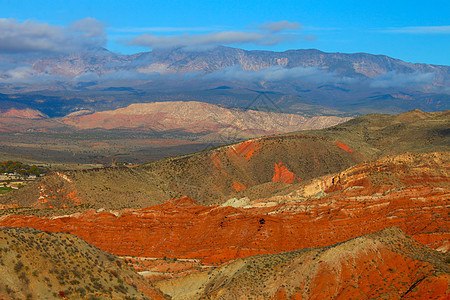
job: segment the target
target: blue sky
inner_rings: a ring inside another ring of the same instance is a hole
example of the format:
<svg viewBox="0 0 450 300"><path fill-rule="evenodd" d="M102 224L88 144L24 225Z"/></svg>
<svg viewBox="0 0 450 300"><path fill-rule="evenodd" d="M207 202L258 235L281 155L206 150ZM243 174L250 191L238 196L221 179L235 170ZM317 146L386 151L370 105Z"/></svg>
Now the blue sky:
<svg viewBox="0 0 450 300"><path fill-rule="evenodd" d="M209 46L219 43L246 49L259 49L281 51L290 49L313 48L328 52L365 52L375 54L383 54L410 62L415 62L450 65L450 1L387 1L383 0L369 1L167 1L64 0L42 1L17 0L0 0L0 18L5 18L2 24L15 33L3 38L0 31L0 42L4 44L4 51L20 51L34 44L29 40L35 38L37 34L24 37L33 28L40 27L49 36L61 29L58 39L52 41L55 45L69 40L60 35L68 35L67 31L83 32L75 38L77 47L100 44L112 51L129 54L172 45L196 47ZM23 47L10 47L5 44L17 45L25 42Z"/></svg>

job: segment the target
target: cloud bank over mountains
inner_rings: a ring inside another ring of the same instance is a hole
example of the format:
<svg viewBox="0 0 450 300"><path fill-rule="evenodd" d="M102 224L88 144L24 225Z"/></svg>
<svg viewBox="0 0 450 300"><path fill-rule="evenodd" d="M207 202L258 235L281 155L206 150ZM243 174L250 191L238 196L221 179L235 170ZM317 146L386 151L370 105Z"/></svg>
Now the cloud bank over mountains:
<svg viewBox="0 0 450 300"><path fill-rule="evenodd" d="M101 47L105 46L107 41L103 23L93 18L86 18L77 21L65 27L32 21L26 21L21 23L13 19L0 19L0 53L5 54L20 54L25 53L29 54L38 53L43 54L63 52L64 53L82 51L90 48Z"/></svg>
<svg viewBox="0 0 450 300"><path fill-rule="evenodd" d="M107 43L106 25L94 18L84 18L65 27L32 21L19 22L13 19L0 19L0 84L52 84L57 82L75 85L90 82L104 83L115 81L136 81L135 83L154 80L176 80L180 81L199 80L238 81L255 83L288 81L312 84L357 84L372 88L388 88L411 87L420 88L433 85L436 75L433 71L416 71L400 72L395 70L374 76L357 76L331 70L323 66L295 66L288 67L277 63L270 59L262 65L253 70L244 67L237 57L235 65L225 64L218 69L211 69L172 71L167 68L173 62L167 61L153 61L159 59L152 55L120 56L103 49ZM313 36L302 35L302 23L285 21L254 24L243 31L218 31L192 34L191 33L167 35L173 31L166 31L164 36L151 33L141 34L127 41L128 45L137 45L160 51L168 51L175 48L184 52L210 50L222 45L238 45L242 44L265 45L273 45L297 38L314 39ZM50 66L46 61L46 57L55 57L55 55L68 55ZM95 61L98 66L85 66L86 60L96 60L100 55L109 56L109 59ZM77 70L73 75L58 73L63 67ZM69 60L78 60L75 65L62 66ZM82 59L72 53L89 53ZM444 31L448 28L437 28ZM55 73L54 68L60 70Z"/></svg>
<svg viewBox="0 0 450 300"><path fill-rule="evenodd" d="M0 84L23 84L27 85L63 83L75 85L88 82L102 84L118 82L122 85L127 84L135 85L149 81L177 81L181 83L194 80L199 81L243 82L260 84L265 82L282 83L292 82L308 84L331 84L358 85L370 88L405 88L412 87L419 89L432 85L436 74L416 72L406 74L391 72L371 78L353 78L340 75L335 72L330 72L314 67L301 67L287 68L279 66L275 66L259 70L244 70L241 66L237 65L208 73L197 71L178 73L141 72L134 70L118 70L102 75L92 72L88 72L72 77L67 77L36 72L31 66L23 66L0 72Z"/></svg>
<svg viewBox="0 0 450 300"><path fill-rule="evenodd" d="M105 29L105 24L94 18L87 18L79 20L65 27L28 20L23 22L12 19L1 18L0 23L0 54L38 53L43 54L47 53L70 52L82 51L87 49L106 46L107 36ZM212 47L219 45L240 45L244 44L265 45L274 45L300 37L299 30L302 24L295 22L281 21L279 22L268 22L260 25L255 28L242 31L233 30L208 32L195 34L159 35L149 32L140 35L123 42L125 44L142 46L151 49L185 47L190 49ZM150 30L157 28L146 28Z"/></svg>

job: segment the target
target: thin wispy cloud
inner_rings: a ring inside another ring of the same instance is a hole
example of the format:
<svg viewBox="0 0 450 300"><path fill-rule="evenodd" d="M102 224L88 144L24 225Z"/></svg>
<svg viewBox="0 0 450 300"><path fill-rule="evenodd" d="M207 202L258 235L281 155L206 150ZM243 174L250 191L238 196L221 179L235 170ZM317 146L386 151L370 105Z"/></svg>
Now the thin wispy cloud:
<svg viewBox="0 0 450 300"><path fill-rule="evenodd" d="M270 22L259 25L254 31L220 31L198 34L193 34L189 33L170 35L157 35L153 33L142 34L127 42L127 45L148 47L152 49L162 49L180 47L192 50L209 48L221 45L251 44L256 45L275 45L283 42L295 40L301 36L298 32L292 32L301 28L301 24L296 22L281 21L279 22ZM309 37L307 40L314 40Z"/></svg>
<svg viewBox="0 0 450 300"><path fill-rule="evenodd" d="M397 27L389 28L381 30L381 32L392 33L414 34L450 34L450 25L445 25L447 26L417 26L401 27Z"/></svg>
<svg viewBox="0 0 450 300"><path fill-rule="evenodd" d="M129 45L145 46L151 48L164 48L187 47L193 48L198 47L211 47L219 45L240 44L245 44L249 43L259 45L275 45L294 36L266 34L253 32L229 31L221 31L223 32L218 32L194 35L190 34L186 34L167 36L163 36L155 35L151 33L142 35L132 40Z"/></svg>
<svg viewBox="0 0 450 300"><path fill-rule="evenodd" d="M418 71L411 73L399 73L395 71L391 71L381 75L374 77L370 83L370 87L378 88L405 87L415 86L416 87L430 85L432 85L435 77L435 73L423 73Z"/></svg>
<svg viewBox="0 0 450 300"><path fill-rule="evenodd" d="M125 27L121 28L113 27L109 27L108 31L120 33L138 33L161 32L202 32L206 31L217 30L217 28L205 27Z"/></svg>
<svg viewBox="0 0 450 300"><path fill-rule="evenodd" d="M205 79L211 79L232 81L267 82L272 82L290 80L300 80L304 82L321 83L346 81L348 78L340 77L335 73L326 71L315 67L301 67L287 68L280 66L275 66L255 71L251 70L245 70L240 66L234 66L213 72L204 76Z"/></svg>
<svg viewBox="0 0 450 300"><path fill-rule="evenodd" d="M260 29L269 31L270 32L275 33L280 32L286 30L297 30L301 28L302 26L303 25L298 22L291 22L284 20L283 21L273 22L268 22L264 23L259 26Z"/></svg>

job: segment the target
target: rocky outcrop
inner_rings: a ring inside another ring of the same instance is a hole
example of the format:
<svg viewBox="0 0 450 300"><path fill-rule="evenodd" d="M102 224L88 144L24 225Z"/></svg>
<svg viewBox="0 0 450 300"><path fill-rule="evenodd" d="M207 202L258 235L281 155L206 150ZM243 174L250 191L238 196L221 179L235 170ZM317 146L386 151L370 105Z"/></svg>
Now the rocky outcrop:
<svg viewBox="0 0 450 300"><path fill-rule="evenodd" d="M257 254L278 253L311 247L326 246L388 227L397 226L420 241L425 243L427 236L431 238L432 244L449 238L449 231L446 213L450 191L443 188L418 188L392 189L384 187L371 190L373 196L364 193L362 189L349 189L345 198L343 194L335 197L313 198L302 201L257 208L210 207L197 205L190 199L186 198L141 210L117 213L91 211L86 213L54 218L40 218L32 216L6 216L0 222L0 226L31 227L43 230L69 232L75 234L103 250L120 255L155 257L165 257L196 258L208 263L219 263L238 258Z"/></svg>
<svg viewBox="0 0 450 300"><path fill-rule="evenodd" d="M296 178L296 175L292 172L287 169L282 163L275 163L274 176L273 174L272 181L275 182L282 182L286 183L291 184L295 181L302 182L301 178Z"/></svg>

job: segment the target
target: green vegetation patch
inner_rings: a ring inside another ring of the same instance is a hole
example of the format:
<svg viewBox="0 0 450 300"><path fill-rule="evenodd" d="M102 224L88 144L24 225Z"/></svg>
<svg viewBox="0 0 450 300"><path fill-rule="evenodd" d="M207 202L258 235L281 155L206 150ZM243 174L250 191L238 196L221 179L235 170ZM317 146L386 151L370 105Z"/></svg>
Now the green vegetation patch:
<svg viewBox="0 0 450 300"><path fill-rule="evenodd" d="M24 164L18 161L14 161L8 160L10 161L5 161L0 163L0 173L13 174L18 174L23 176L27 176L34 175L38 177L43 174L49 172L49 168L39 167L35 165L31 165Z"/></svg>
<svg viewBox="0 0 450 300"><path fill-rule="evenodd" d="M12 188L8 187L0 186L0 194L4 194L13 190Z"/></svg>

